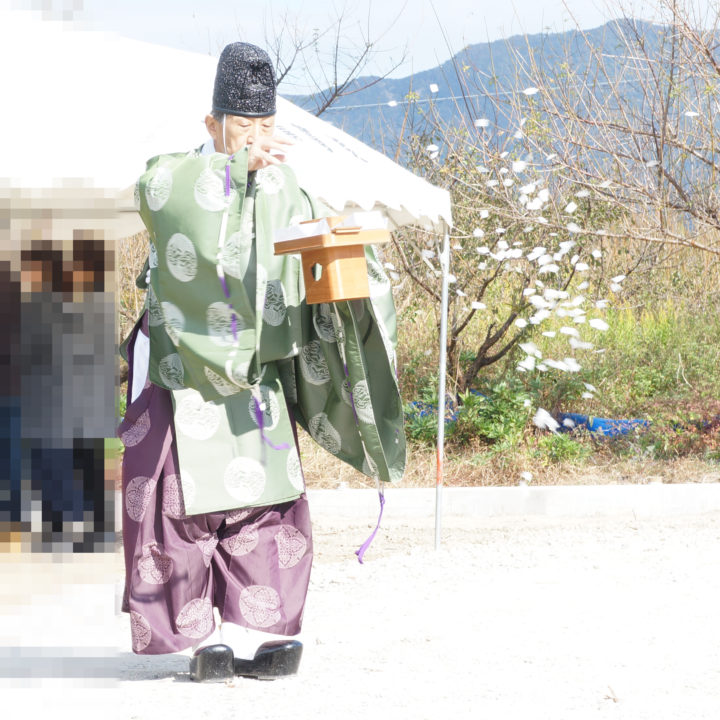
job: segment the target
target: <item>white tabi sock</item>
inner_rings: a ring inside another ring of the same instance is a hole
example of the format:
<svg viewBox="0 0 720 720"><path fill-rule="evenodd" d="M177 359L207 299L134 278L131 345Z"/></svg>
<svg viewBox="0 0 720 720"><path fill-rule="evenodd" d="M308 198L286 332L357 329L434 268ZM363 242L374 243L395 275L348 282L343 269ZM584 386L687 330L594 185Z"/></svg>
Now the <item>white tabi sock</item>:
<svg viewBox="0 0 720 720"><path fill-rule="evenodd" d="M292 636L278 635L271 633L256 630L225 621L222 624L222 632L223 642L232 648L235 657L243 659L252 660L258 648L265 643L277 640L295 640L302 641L301 635Z"/></svg>

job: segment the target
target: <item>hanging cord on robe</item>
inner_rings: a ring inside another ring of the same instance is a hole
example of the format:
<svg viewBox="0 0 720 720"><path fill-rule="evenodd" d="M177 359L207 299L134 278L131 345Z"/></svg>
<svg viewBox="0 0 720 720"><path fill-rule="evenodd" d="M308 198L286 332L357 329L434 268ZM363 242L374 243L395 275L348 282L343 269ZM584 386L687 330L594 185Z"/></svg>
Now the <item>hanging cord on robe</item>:
<svg viewBox="0 0 720 720"><path fill-rule="evenodd" d="M346 357L344 343L345 339L342 327L342 321L336 304L333 304L336 322L334 323L338 346L348 386L350 401L355 419L356 425L359 429L359 421L355 405ZM380 506L380 510L376 527L371 534L355 553L360 564L363 564L363 560L365 553L373 542L380 527L384 509L385 501L384 490L381 485L378 477L377 479L377 486ZM368 466L373 467L362 437L360 437L361 444Z"/></svg>
<svg viewBox="0 0 720 720"><path fill-rule="evenodd" d="M251 388L254 410L254 416L259 428L261 438L263 443L262 448L262 460L265 465L265 444L274 450L289 450L291 446L287 443L283 443L275 444L270 440L265 431L264 412L266 408L266 404L263 400L258 385L253 385Z"/></svg>
<svg viewBox="0 0 720 720"><path fill-rule="evenodd" d="M223 212L218 242L218 249L216 269L231 315L231 328L234 342L237 346L238 336L238 329L237 316L233 306L230 302L230 294L226 279L222 261L223 252L229 212L231 187L230 174L230 164L235 154L228 156L225 166L225 177L224 192L226 200L225 208ZM223 119L223 136L225 124ZM225 141L223 137L224 148L225 146Z"/></svg>

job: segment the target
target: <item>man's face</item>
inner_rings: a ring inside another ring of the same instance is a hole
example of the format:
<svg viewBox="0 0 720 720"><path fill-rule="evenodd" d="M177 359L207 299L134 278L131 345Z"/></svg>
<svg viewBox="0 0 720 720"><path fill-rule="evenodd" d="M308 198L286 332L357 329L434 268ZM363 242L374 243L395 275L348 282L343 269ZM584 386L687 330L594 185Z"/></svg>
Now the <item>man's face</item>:
<svg viewBox="0 0 720 720"><path fill-rule="evenodd" d="M216 152L223 152L227 154L232 154L244 148L253 141L255 137L271 136L274 132L275 122L275 115L261 118L229 115L225 116L225 128L223 133L223 123L217 121L209 114L206 118L206 124L208 131L213 139Z"/></svg>

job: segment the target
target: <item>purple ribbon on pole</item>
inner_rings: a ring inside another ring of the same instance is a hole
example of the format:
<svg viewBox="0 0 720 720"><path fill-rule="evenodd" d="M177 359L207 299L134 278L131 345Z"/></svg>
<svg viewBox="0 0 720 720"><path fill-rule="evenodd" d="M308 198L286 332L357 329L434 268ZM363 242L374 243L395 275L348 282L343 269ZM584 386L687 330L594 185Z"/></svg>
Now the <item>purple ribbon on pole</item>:
<svg viewBox="0 0 720 720"><path fill-rule="evenodd" d="M376 527L368 538L355 553L358 558L359 563L363 565L363 558L365 553L373 541L380 527L384 509L385 501L383 490L378 490L380 505L380 511Z"/></svg>

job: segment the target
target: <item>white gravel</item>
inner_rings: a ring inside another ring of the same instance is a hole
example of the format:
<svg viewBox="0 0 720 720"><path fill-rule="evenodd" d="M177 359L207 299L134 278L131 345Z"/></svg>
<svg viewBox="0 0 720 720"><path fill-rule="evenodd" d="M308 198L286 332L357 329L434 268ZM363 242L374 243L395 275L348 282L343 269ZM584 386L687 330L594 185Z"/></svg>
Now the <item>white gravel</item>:
<svg viewBox="0 0 720 720"><path fill-rule="evenodd" d="M21 702L31 718L33 704L50 701L54 717L145 719L180 717L196 720L224 718L323 718L485 718L675 720L720 718L720 513L656 519L611 518L574 520L565 518L488 519L446 518L441 551L433 550L434 530L428 521L391 519L381 531L361 567L352 554L372 527L329 516L315 520L315 562L305 615L303 660L299 676L270 683L241 679L226 685L199 685L188 680L186 656L136 656L131 653L127 615L107 615L106 624L75 641L82 656L90 645L119 646L119 653L106 652L96 659L116 681L97 679L94 685L65 677L10 682L17 690L7 694L8 702ZM86 602L103 603L107 596L96 569L97 597L85 586ZM75 613L83 610L76 596L72 603ZM119 572L119 556L109 573Z"/></svg>

